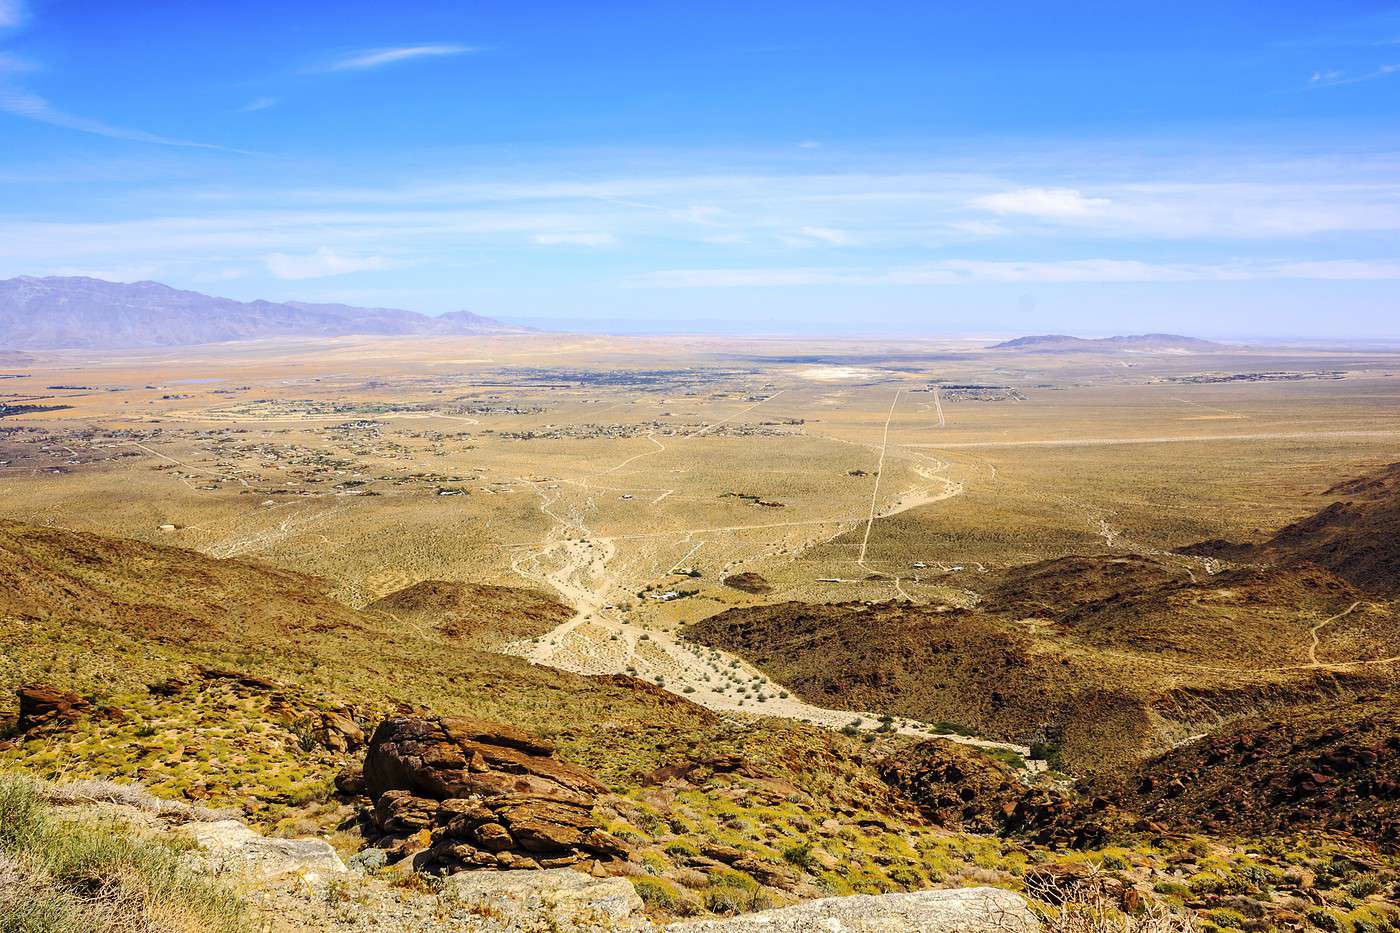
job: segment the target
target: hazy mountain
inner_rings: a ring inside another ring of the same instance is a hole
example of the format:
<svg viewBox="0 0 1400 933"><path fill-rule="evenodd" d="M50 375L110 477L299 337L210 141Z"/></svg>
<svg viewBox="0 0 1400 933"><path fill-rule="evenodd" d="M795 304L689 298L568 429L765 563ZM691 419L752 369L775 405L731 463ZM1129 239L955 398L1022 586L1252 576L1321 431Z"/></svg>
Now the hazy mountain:
<svg viewBox="0 0 1400 933"><path fill-rule="evenodd" d="M239 301L173 288L156 282L116 283L85 277L20 277L0 281L0 349L111 348L174 346L277 337L322 337L352 335L476 335L521 333L529 331L463 310L435 317L406 310L299 302Z"/></svg>
<svg viewBox="0 0 1400 933"><path fill-rule="evenodd" d="M990 349L1009 349L1057 352L1076 351L1177 351L1210 352L1225 349L1224 345L1206 340L1178 335L1154 333L1150 334L1118 336L1099 338L1083 338L1059 334L1027 336L1013 339L993 345Z"/></svg>

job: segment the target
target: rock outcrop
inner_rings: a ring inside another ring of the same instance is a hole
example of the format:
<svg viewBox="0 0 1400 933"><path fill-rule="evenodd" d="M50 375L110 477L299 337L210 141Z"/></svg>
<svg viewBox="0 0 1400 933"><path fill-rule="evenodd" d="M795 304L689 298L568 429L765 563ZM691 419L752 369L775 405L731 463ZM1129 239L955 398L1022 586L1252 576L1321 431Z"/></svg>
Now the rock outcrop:
<svg viewBox="0 0 1400 933"><path fill-rule="evenodd" d="M373 845L386 850L392 860L412 855L415 866L438 874L467 869L530 869L563 867L591 859L610 860L627 857L624 843L604 831L592 816L593 804L606 788L585 770L554 758L552 746L511 726L463 717L428 718L395 718L380 724L370 741L363 772L364 788L374 803L370 820Z"/></svg>
<svg viewBox="0 0 1400 933"><path fill-rule="evenodd" d="M1040 927L1022 897L1002 889L979 887L878 895L860 895L813 900L792 906L723 919L683 922L666 926L667 933L810 933L986 933L1031 933Z"/></svg>
<svg viewBox="0 0 1400 933"><path fill-rule="evenodd" d="M75 693L41 685L25 685L18 688L19 711L17 730L22 732L59 722L71 722L92 712L91 704Z"/></svg>

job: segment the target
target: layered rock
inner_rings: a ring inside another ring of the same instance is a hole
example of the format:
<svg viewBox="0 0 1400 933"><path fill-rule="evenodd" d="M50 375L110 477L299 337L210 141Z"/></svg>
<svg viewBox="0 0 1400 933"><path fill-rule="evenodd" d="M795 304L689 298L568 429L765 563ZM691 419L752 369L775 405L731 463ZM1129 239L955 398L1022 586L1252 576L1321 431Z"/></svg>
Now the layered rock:
<svg viewBox="0 0 1400 933"><path fill-rule="evenodd" d="M524 869L562 867L593 859L609 860L627 857L627 848L594 820L591 809L605 787L585 770L554 758L552 747L532 735L506 725L461 717L397 718L382 722L371 738L363 772L363 787L374 802L370 823L379 837L374 843L395 858L413 855L415 866L441 874L468 869Z"/></svg>
<svg viewBox="0 0 1400 933"><path fill-rule="evenodd" d="M59 722L71 722L92 712L91 704L75 693L41 685L25 685L18 688L19 712L17 725L18 731L22 732Z"/></svg>

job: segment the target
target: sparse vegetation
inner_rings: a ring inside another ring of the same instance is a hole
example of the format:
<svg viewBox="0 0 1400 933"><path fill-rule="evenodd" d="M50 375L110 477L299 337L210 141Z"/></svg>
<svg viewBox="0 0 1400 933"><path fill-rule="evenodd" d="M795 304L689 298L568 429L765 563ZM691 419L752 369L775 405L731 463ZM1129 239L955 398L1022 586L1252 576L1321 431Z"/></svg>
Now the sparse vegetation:
<svg viewBox="0 0 1400 933"><path fill-rule="evenodd" d="M241 933L255 928L248 910L231 890L214 880L196 875L181 861L180 852L166 841L147 838L121 824L64 818L45 800L40 786L31 779L11 773L0 773L0 930L10 933L127 933L134 930L160 930L175 933Z"/></svg>

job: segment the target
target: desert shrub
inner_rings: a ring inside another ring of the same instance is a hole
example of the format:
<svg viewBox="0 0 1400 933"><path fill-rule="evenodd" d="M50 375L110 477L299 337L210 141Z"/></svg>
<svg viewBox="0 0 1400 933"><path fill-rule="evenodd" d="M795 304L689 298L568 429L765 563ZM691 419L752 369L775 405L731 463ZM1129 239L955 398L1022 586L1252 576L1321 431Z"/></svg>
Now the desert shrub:
<svg viewBox="0 0 1400 933"><path fill-rule="evenodd" d="M1115 853L1103 853L1101 860L1101 865L1103 869L1111 871L1122 871L1129 868L1129 862L1122 856Z"/></svg>
<svg viewBox="0 0 1400 933"><path fill-rule="evenodd" d="M706 910L718 915L727 916L740 913L747 910L752 899L752 894L742 889L729 886L711 887L706 891L704 897L704 903Z"/></svg>
<svg viewBox="0 0 1400 933"><path fill-rule="evenodd" d="M1350 882L1345 886L1348 895L1358 900L1363 900L1372 895L1380 893L1383 889L1383 885L1380 879L1374 875L1365 875Z"/></svg>
<svg viewBox="0 0 1400 933"><path fill-rule="evenodd" d="M1144 899L1139 909L1131 914L1124 913L1103 872L1095 868L1086 878L1070 881L1062 881L1051 878L1041 879L1028 886L1033 911L1040 921L1043 933L1199 933L1201 927L1190 913L1175 911L1157 899Z"/></svg>
<svg viewBox="0 0 1400 933"><path fill-rule="evenodd" d="M805 871L810 873L815 871L815 863L812 856L812 847L810 843L805 842L800 844L791 846L783 850L782 855L785 861Z"/></svg>
<svg viewBox="0 0 1400 933"><path fill-rule="evenodd" d="M688 916L697 913L700 905L673 883L661 878L644 876L631 879L634 887L648 909L660 913L681 916Z"/></svg>
<svg viewBox="0 0 1400 933"><path fill-rule="evenodd" d="M239 933L252 927L245 906L229 888L195 874L182 861L178 847L138 835L122 824L88 819L65 819L54 813L39 784L19 775L0 775L0 933L122 933L133 930L158 930L173 933Z"/></svg>

